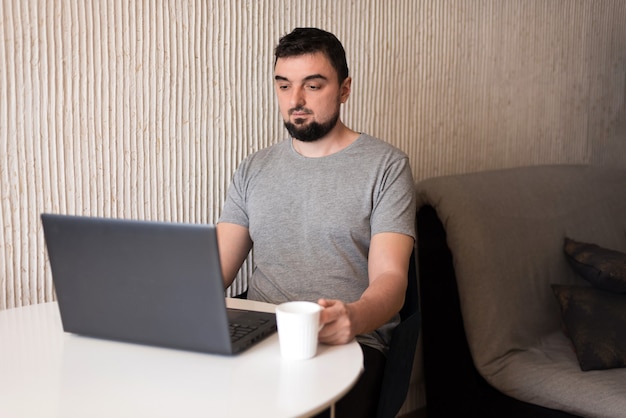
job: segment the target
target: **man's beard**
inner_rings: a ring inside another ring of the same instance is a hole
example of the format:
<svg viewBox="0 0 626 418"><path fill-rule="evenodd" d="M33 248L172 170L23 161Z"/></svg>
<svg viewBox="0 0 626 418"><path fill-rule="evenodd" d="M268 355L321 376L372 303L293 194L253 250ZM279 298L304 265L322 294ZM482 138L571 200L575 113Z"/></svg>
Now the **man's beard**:
<svg viewBox="0 0 626 418"><path fill-rule="evenodd" d="M314 121L304 125L297 125L287 121L283 122L286 128L292 138L305 142L314 142L327 135L336 125L339 119L339 112L337 112L331 119L323 123L319 123Z"/></svg>

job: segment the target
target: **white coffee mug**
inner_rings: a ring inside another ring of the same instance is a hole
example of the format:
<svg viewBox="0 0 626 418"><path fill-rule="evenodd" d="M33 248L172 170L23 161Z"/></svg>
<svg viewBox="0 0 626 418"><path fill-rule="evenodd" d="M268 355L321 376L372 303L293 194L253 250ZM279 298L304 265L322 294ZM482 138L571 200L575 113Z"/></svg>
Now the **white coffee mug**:
<svg viewBox="0 0 626 418"><path fill-rule="evenodd" d="M301 301L284 302L276 307L276 315L281 355L285 358L292 359L307 359L315 356L317 351L320 313L323 308L318 304L313 302Z"/></svg>

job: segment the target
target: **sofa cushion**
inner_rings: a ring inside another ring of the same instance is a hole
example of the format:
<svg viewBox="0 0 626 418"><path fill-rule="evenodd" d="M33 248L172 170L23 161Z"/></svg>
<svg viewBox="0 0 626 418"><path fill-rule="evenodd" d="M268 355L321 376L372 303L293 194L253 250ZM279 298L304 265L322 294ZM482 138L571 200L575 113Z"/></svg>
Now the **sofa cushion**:
<svg viewBox="0 0 626 418"><path fill-rule="evenodd" d="M507 395L529 402L542 405L549 408L567 412L576 416L591 418L623 417L626 409L626 396L624 396L624 383L626 376L626 368L616 368L604 370L582 371L569 338L560 329L537 340L535 345L527 350L516 352L507 357L504 369L495 377L494 383L507 386ZM557 304L552 294L553 301Z"/></svg>
<svg viewBox="0 0 626 418"><path fill-rule="evenodd" d="M592 370L601 370L613 368L626 367L626 295L606 291L588 286L551 285L560 305L565 331L573 344L581 369L585 371Z"/></svg>
<svg viewBox="0 0 626 418"><path fill-rule="evenodd" d="M613 292L626 293L626 254L621 252L601 247L595 244L579 242L566 237L564 244L564 250L567 260L576 272L597 288Z"/></svg>

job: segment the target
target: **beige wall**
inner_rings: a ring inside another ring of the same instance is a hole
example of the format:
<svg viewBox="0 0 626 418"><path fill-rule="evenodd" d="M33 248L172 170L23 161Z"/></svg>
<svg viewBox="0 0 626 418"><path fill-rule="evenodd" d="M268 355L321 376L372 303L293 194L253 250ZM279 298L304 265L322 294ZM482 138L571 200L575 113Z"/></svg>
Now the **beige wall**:
<svg viewBox="0 0 626 418"><path fill-rule="evenodd" d="M195 222L216 222L231 174L243 156L285 137L272 91L272 49L278 37L296 26L316 25L336 33L345 44L354 81L352 96L343 114L350 127L384 138L409 153L415 178L529 164L570 163L626 164L626 1L518 0L389 0L248 1L236 0L159 1L107 0L0 0L0 309L53 300L54 296L38 215L43 211L77 214ZM241 277L247 276L250 262L246 264Z"/></svg>
<svg viewBox="0 0 626 418"><path fill-rule="evenodd" d="M0 2L0 281L0 309L51 300L53 293L38 216L43 211L79 214L212 223L217 219L229 179L238 162L247 154L285 137L272 91L272 49L278 37L296 26L316 25L335 32L345 44L354 81L353 94L343 114L351 127L379 136L405 150L411 157L415 178L527 164L578 163L624 164L626 160L626 4L622 1L414 1L311 1L307 2L271 1L36 1Z"/></svg>

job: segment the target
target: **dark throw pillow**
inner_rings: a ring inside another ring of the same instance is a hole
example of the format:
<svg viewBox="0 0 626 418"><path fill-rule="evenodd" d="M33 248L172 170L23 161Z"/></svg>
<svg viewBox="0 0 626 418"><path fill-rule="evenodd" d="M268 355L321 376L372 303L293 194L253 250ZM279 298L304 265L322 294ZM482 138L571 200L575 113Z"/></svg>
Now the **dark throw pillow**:
<svg viewBox="0 0 626 418"><path fill-rule="evenodd" d="M588 243L581 243L565 237L564 250L567 260L576 272L597 288L613 292L622 293L626 293L626 254L614 250L603 248L597 245Z"/></svg>
<svg viewBox="0 0 626 418"><path fill-rule="evenodd" d="M583 371L626 367L626 295L606 291L587 286L570 286L553 284L552 288L560 304L564 328L574 347L580 366Z"/></svg>

